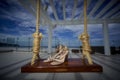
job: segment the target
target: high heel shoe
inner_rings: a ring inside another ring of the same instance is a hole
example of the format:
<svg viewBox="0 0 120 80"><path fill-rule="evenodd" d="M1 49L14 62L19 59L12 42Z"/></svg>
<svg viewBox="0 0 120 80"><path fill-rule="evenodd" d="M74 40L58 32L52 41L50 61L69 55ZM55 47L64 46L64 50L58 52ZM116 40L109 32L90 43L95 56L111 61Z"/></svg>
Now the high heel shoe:
<svg viewBox="0 0 120 80"><path fill-rule="evenodd" d="M56 53L48 57L49 58L43 61L44 62L51 62L55 57L61 53L62 49L63 46L61 45L59 45L55 52Z"/></svg>
<svg viewBox="0 0 120 80"><path fill-rule="evenodd" d="M48 57L48 59L43 61L44 62L50 62L54 60L54 58L58 57L58 56L62 51L62 49L57 53Z"/></svg>
<svg viewBox="0 0 120 80"><path fill-rule="evenodd" d="M57 57L53 59L53 61L49 64L54 65L59 65L63 63L64 63L64 62L66 59L68 55L68 51L66 47L63 52L58 56L55 56Z"/></svg>
<svg viewBox="0 0 120 80"><path fill-rule="evenodd" d="M52 61L52 57L50 56L49 55L48 59L43 61L44 62L51 62Z"/></svg>

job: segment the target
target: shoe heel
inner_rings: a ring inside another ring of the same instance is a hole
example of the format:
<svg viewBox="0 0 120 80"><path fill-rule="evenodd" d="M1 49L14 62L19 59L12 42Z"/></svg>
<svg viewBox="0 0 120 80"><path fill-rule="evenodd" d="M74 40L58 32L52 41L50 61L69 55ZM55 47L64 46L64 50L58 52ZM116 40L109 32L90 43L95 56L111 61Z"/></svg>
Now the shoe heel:
<svg viewBox="0 0 120 80"><path fill-rule="evenodd" d="M68 61L68 55L66 55L65 60L66 61Z"/></svg>

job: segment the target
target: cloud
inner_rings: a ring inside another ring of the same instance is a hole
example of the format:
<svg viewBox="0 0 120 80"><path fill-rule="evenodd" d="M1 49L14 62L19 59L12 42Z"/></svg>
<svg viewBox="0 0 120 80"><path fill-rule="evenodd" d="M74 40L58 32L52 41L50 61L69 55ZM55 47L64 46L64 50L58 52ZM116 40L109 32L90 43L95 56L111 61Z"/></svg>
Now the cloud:
<svg viewBox="0 0 120 80"><path fill-rule="evenodd" d="M69 43L66 41L71 40L73 41L78 40L78 36L81 35L79 34L83 32L83 28L82 25L63 25L65 26L61 25L59 25L55 28L54 28L53 32L53 36L58 38L60 42L64 42L64 44L67 43L65 44Z"/></svg>
<svg viewBox="0 0 120 80"><path fill-rule="evenodd" d="M35 27L36 23L35 25L36 22L34 21L36 21L34 17L30 14L22 11L17 11L19 12L13 12L15 13L11 14L12 18L11 16L12 20L14 17L14 21L16 21L18 25L18 26L23 27Z"/></svg>
<svg viewBox="0 0 120 80"><path fill-rule="evenodd" d="M34 16L33 16L22 7L17 0L5 0L9 6L10 7L6 7L8 6L2 3L0 3L1 6L2 4L2 7L0 7L0 17L13 21L17 24L16 25L13 30L11 27L10 29L5 26L3 29L5 32L12 32L17 31L17 33L21 36L33 36L31 35L35 32L36 20ZM58 25L55 29L54 27L52 34L53 32L53 37L57 37L62 43L63 41L63 45L64 44L69 42L66 40L70 40L73 41L78 40L78 36L82 33L84 28L83 27L85 26L81 25ZM103 37L102 24L89 24L88 27L88 31L90 35L90 39L103 39ZM110 29L110 33L111 37L113 35L118 35L119 33L119 28L115 28L120 26L118 25L120 24L110 24L109 29ZM48 26L40 26L40 31L43 33L44 37L48 37L49 35L48 30ZM82 5L79 5L76 10L76 13L74 14L78 14L82 12L82 10L80 9L84 8L80 6ZM62 12L61 3L59 3L55 2L60 5L57 5L58 13L61 13ZM49 5L47 10L48 14L48 15L53 14L53 11L51 7ZM69 5L71 6L67 6L66 12L71 15L71 13L68 13L73 9L69 9L73 7L73 6ZM79 2L82 0L78 0ZM72 17L68 17L69 19ZM61 0L60 2L62 2ZM5 7L7 8L4 8Z"/></svg>
<svg viewBox="0 0 120 80"><path fill-rule="evenodd" d="M49 5L47 11L49 14L53 13L52 7L50 6Z"/></svg>
<svg viewBox="0 0 120 80"><path fill-rule="evenodd" d="M83 30L83 25L59 25L53 30L60 32L64 32L61 30L66 30L64 29L69 30L70 30L74 32L80 31Z"/></svg>
<svg viewBox="0 0 120 80"><path fill-rule="evenodd" d="M27 21L21 21L18 25L18 26L23 27L35 27L35 21L34 20L31 20Z"/></svg>
<svg viewBox="0 0 120 80"><path fill-rule="evenodd" d="M0 13L0 17L2 17L13 21L17 23L15 24L18 24L18 26L22 27L20 26L25 27L34 27L35 25L35 19L31 14L24 10L17 0L6 0L6 3L9 5L5 5L3 2L2 5L6 6L4 7L6 8L2 7L0 9L2 13L1 15Z"/></svg>
<svg viewBox="0 0 120 80"><path fill-rule="evenodd" d="M15 23L16 25L17 26L10 25L12 26L13 26L13 27L9 29L7 26L7 25L1 30L4 30L4 32L8 32L10 34L13 32L17 31L17 34L19 34L19 36L23 36L21 35L25 36L31 34L35 32L36 22L36 20L34 16L33 16L29 13L21 6L17 0L8 0L4 1L8 4L9 4L9 8L8 5L5 5L4 2L0 4L1 5L7 8L0 7L0 12L1 10L0 17L2 18L8 20L6 21L11 21ZM46 37L47 33L47 29L46 29L47 27L40 26L40 31L41 29L43 33ZM15 29L12 29L13 28Z"/></svg>
<svg viewBox="0 0 120 80"><path fill-rule="evenodd" d="M64 41L64 39L68 40L72 39L71 40L75 41L76 40L80 40L78 38L80 34L81 36L81 32L82 33L84 29L84 25L63 25L65 26L61 25L58 25L54 30L54 36L56 36L62 41ZM88 34L90 35L90 39L103 39L103 36L102 25L99 24L95 25L97 24L93 25L88 25Z"/></svg>

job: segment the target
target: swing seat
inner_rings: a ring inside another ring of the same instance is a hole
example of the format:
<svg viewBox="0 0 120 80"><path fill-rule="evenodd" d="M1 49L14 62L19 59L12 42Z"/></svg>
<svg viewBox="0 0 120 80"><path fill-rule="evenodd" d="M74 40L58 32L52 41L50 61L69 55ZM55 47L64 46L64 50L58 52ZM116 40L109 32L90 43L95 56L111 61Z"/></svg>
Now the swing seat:
<svg viewBox="0 0 120 80"><path fill-rule="evenodd" d="M83 60L79 58L74 58L76 59L73 58L71 59L69 59L62 64L53 66L48 63L44 63L43 60L41 60L37 62L32 66L31 67L30 63L27 64L22 67L21 68L21 72L24 73L35 73L48 72L46 73L51 72L102 72L103 70L102 66L98 65L99 64L94 63L91 65L88 64L87 60L84 60L83 62Z"/></svg>

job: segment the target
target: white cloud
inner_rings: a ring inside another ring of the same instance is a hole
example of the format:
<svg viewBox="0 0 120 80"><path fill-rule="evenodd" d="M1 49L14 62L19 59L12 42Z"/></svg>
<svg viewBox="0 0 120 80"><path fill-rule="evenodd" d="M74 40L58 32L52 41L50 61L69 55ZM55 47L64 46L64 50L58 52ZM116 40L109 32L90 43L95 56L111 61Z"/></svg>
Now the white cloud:
<svg viewBox="0 0 120 80"><path fill-rule="evenodd" d="M52 7L50 5L47 10L47 11L49 14L53 13Z"/></svg>
<svg viewBox="0 0 120 80"><path fill-rule="evenodd" d="M4 26L2 29L7 32L10 31L8 32L12 32L16 30L16 31L20 30L16 27L14 29L12 28L8 28Z"/></svg>
<svg viewBox="0 0 120 80"><path fill-rule="evenodd" d="M18 18L22 20L33 20L31 19L35 20L35 18L31 15L28 13L21 11L17 12L14 12L13 15L15 18Z"/></svg>
<svg viewBox="0 0 120 80"><path fill-rule="evenodd" d="M18 26L27 27L35 27L36 25L35 26L35 21L34 20L31 20L27 21L21 21L18 25Z"/></svg>
<svg viewBox="0 0 120 80"><path fill-rule="evenodd" d="M66 30L69 30L74 33L74 35L73 33L74 37L78 37L83 31L83 25L63 25L65 26L61 25L58 25L53 31L54 36L57 36L62 37L64 36L59 36L59 34L65 33Z"/></svg>
<svg viewBox="0 0 120 80"><path fill-rule="evenodd" d="M59 25L53 30L60 32L64 32L61 30L66 30L64 29L70 30L74 32L78 31L83 30L83 25Z"/></svg>
<svg viewBox="0 0 120 80"><path fill-rule="evenodd" d="M3 9L5 8L0 8L1 12L5 14L1 14L0 17L2 17L13 21L17 23L15 24L18 24L18 26L27 27L34 27L35 25L35 21L36 21L34 17L29 13L23 9L17 0L7 0L6 2L10 5L10 9L9 10Z"/></svg>
<svg viewBox="0 0 120 80"><path fill-rule="evenodd" d="M74 32L79 31L83 29L83 25L66 25L65 28L66 29L70 30Z"/></svg>
<svg viewBox="0 0 120 80"><path fill-rule="evenodd" d="M18 23L18 26L27 27L35 27L35 22L36 24L35 20L36 21L34 17L28 13L21 11L17 11L19 12L14 12L13 15Z"/></svg>
<svg viewBox="0 0 120 80"><path fill-rule="evenodd" d="M79 35L81 35L82 32L83 32L84 29L84 25L65 25L63 26L63 25L60 25L58 26L54 29L54 36L56 36L61 39L60 40L62 40L63 37L65 39L65 36L64 35L59 35L66 32L65 31L70 30L71 32L73 32L73 37L74 37L74 39L77 39L78 40ZM96 37L98 38L99 37L103 35L103 32L102 32L102 26L100 24L97 24L97 25L88 25L88 33L89 33L89 35L91 35L90 37L94 37L95 39ZM92 34L92 35L91 35Z"/></svg>

